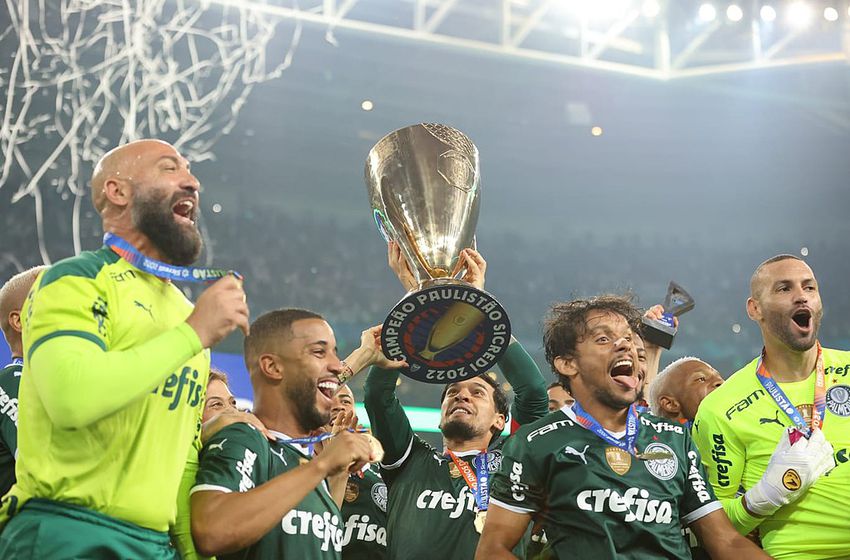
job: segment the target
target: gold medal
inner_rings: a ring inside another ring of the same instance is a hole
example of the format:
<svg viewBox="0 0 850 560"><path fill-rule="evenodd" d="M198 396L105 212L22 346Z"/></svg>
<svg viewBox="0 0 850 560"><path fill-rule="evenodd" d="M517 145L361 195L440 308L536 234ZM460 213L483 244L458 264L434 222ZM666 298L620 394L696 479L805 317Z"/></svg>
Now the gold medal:
<svg viewBox="0 0 850 560"><path fill-rule="evenodd" d="M359 486L355 481L349 480L346 485L344 500L349 503L354 502L358 498L359 494Z"/></svg>
<svg viewBox="0 0 850 560"><path fill-rule="evenodd" d="M621 448L614 446L610 446L605 448L605 458L610 468L617 474L621 476L627 473L631 467L632 458L631 454Z"/></svg>
<svg viewBox="0 0 850 560"><path fill-rule="evenodd" d="M475 515L474 522L474 526L477 531L480 535L483 531L486 519L487 511L483 510L481 511L477 511Z"/></svg>

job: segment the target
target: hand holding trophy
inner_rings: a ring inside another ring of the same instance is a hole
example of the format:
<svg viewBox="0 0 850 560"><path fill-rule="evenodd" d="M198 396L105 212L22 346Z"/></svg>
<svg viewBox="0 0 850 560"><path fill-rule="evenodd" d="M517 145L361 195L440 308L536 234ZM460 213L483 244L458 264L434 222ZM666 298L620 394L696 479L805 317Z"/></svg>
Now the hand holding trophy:
<svg viewBox="0 0 850 560"><path fill-rule="evenodd" d="M374 217L379 230L388 243L388 261L409 292L387 316L381 336L382 351L391 359L404 358L411 366L402 372L412 378L429 383L448 383L476 376L490 369L506 349L510 340L510 324L504 309L492 296L483 290L486 262L474 249L474 233L480 202L478 150L463 133L445 125L419 124L398 130L386 136L373 147L367 159L365 175Z"/></svg>

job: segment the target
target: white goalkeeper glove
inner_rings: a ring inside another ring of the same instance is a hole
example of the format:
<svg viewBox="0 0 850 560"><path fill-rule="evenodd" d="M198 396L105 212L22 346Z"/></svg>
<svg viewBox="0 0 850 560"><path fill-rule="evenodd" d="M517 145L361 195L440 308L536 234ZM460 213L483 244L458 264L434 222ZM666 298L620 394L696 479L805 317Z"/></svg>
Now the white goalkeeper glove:
<svg viewBox="0 0 850 560"><path fill-rule="evenodd" d="M745 493L746 509L757 516L769 516L781 507L797 500L815 483L820 476L832 469L835 465L832 445L824 438L822 430L815 430L809 439L804 438L797 428L786 428L782 435L763 476L754 486Z"/></svg>

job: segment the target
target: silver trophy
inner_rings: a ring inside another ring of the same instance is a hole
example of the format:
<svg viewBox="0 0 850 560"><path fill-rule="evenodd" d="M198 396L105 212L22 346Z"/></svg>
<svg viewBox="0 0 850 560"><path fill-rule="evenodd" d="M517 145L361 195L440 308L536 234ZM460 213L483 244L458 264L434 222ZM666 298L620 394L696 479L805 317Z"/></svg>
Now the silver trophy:
<svg viewBox="0 0 850 560"><path fill-rule="evenodd" d="M410 367L405 375L429 383L448 383L479 375L490 369L507 348L510 338L510 323L502 306L489 294L461 280L460 251L474 247L481 192L478 150L465 134L447 125L423 123L403 128L384 137L369 152L366 163L365 178L376 225L386 241L397 241L419 285L395 306L384 323L381 346L388 357L406 359Z"/></svg>

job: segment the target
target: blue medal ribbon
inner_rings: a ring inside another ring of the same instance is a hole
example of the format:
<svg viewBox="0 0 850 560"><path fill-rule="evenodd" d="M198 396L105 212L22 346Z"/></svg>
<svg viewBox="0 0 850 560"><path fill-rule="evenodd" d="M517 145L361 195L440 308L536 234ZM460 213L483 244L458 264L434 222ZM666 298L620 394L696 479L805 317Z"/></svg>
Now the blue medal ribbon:
<svg viewBox="0 0 850 560"><path fill-rule="evenodd" d="M11 363L7 364L3 369L16 365L20 365L23 366L23 358L18 357L14 357Z"/></svg>
<svg viewBox="0 0 850 560"><path fill-rule="evenodd" d="M624 437L620 439L614 437L606 430L588 413L583 409L577 400L572 406L572 410L580 424L604 441L625 451L636 456L636 449L635 445L639 430L639 426L638 415L634 403L629 407L626 425L626 433Z"/></svg>
<svg viewBox="0 0 850 560"><path fill-rule="evenodd" d="M816 378L813 405L812 424L811 429L805 419L784 392L764 365L765 350L763 349L756 368L756 377L767 393L800 431L809 439L813 430L821 428L825 413L825 371L822 354L822 350L818 341L817 343Z"/></svg>
<svg viewBox="0 0 850 560"><path fill-rule="evenodd" d="M230 274L241 280L243 276L236 271L221 269L173 265L145 256L126 240L112 233L105 233L104 238L104 244L120 256L131 265L140 270L161 278L176 281L197 283L214 281Z"/></svg>
<svg viewBox="0 0 850 560"><path fill-rule="evenodd" d="M466 462L459 458L450 450L446 450L449 456L459 470L467 485L473 493L478 511L487 511L489 502L489 483L488 454L486 450L475 457L472 461L476 468L475 474Z"/></svg>

